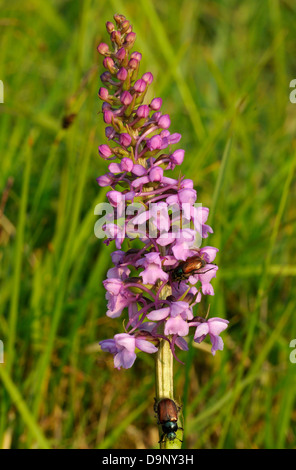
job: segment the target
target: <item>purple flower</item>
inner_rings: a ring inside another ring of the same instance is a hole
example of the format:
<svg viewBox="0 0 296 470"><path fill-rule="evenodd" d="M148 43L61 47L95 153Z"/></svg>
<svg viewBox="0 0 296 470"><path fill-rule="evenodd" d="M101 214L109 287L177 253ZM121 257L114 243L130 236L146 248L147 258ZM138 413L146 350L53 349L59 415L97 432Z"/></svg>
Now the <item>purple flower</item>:
<svg viewBox="0 0 296 470"><path fill-rule="evenodd" d="M161 261L159 253L155 252L150 253L146 254L144 259L141 259L136 262L136 266L140 266L146 268L140 274L143 280L143 284L155 284L157 280L167 281L169 277L168 273L164 272L161 267Z"/></svg>
<svg viewBox="0 0 296 470"><path fill-rule="evenodd" d="M115 240L116 246L119 249L125 238L125 232L124 228L116 224L111 223L107 223L104 228L103 226L107 238L106 243L108 245L111 240Z"/></svg>
<svg viewBox="0 0 296 470"><path fill-rule="evenodd" d="M113 154L112 151L108 145L104 144L102 146L101 144L98 148L100 156L105 159L109 157Z"/></svg>
<svg viewBox="0 0 296 470"><path fill-rule="evenodd" d="M162 99L160 98L155 98L151 101L150 106L150 108L154 110L154 111L158 111L161 108L162 104Z"/></svg>
<svg viewBox="0 0 296 470"><path fill-rule="evenodd" d="M111 163L108 168L109 168L110 172L114 174L122 172L128 172L133 170L133 167L134 165L132 160L126 157L124 157L121 161L121 163L120 164L116 163Z"/></svg>
<svg viewBox="0 0 296 470"><path fill-rule="evenodd" d="M122 133L121 135L120 133L120 144L124 146L125 147L129 147L131 143L132 139L130 135L126 133ZM129 169L125 171L131 171L131 169Z"/></svg>
<svg viewBox="0 0 296 470"><path fill-rule="evenodd" d="M136 81L134 85L134 90L138 93L143 93L145 90L147 86L147 83L142 79L140 79Z"/></svg>
<svg viewBox="0 0 296 470"><path fill-rule="evenodd" d="M107 301L108 299L108 310L106 315L112 318L115 318L120 316L124 308L128 306L131 302L135 301L135 295L131 293L122 280L117 278L110 278L102 282L104 286L107 291L106 296Z"/></svg>
<svg viewBox="0 0 296 470"><path fill-rule="evenodd" d="M125 81L127 77L128 73L126 69L125 68L121 68L117 74L117 78L122 81Z"/></svg>
<svg viewBox="0 0 296 470"><path fill-rule="evenodd" d="M189 331L189 325L187 320L192 320L193 316L192 311L187 303L183 301L179 301L177 302L172 302L170 307L167 307L152 311L147 316L148 320L159 321L166 319L164 331L165 335L171 335L187 336Z"/></svg>
<svg viewBox="0 0 296 470"><path fill-rule="evenodd" d="M111 124L113 116L113 115L112 111L108 110L104 110L103 113L104 118L104 122L107 124Z"/></svg>
<svg viewBox="0 0 296 470"><path fill-rule="evenodd" d="M138 60L140 62L142 58L142 54L136 51L135 51L131 53L131 58L134 59Z"/></svg>
<svg viewBox="0 0 296 470"><path fill-rule="evenodd" d="M153 353L157 351L157 347L156 347L147 340L138 338L134 336L124 333L120 334L116 334L113 339L104 340L99 343L103 351L107 351L114 355L114 367L118 369L122 367L126 369L132 367L136 359L136 355L135 350L137 348L142 351L149 353Z"/></svg>
<svg viewBox="0 0 296 470"><path fill-rule="evenodd" d="M106 187L112 184L113 180L112 176L114 176L110 173L101 176L96 179L100 187Z"/></svg>
<svg viewBox="0 0 296 470"><path fill-rule="evenodd" d="M223 350L224 344L222 338L218 335L227 328L229 321L217 317L213 317L206 321L201 323L197 322L194 322L197 326L194 337L194 341L199 343L203 341L208 334L209 334L212 345L211 351L214 356L217 350Z"/></svg>

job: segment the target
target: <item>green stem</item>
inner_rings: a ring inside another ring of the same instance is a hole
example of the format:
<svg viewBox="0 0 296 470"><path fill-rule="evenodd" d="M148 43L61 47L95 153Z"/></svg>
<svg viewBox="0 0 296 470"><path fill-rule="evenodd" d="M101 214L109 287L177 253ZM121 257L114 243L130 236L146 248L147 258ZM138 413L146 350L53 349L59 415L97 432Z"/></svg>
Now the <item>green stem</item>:
<svg viewBox="0 0 296 470"><path fill-rule="evenodd" d="M156 357L156 398L157 402L164 398L168 398L174 401L173 372L173 357L169 342L162 339L160 343ZM160 449L180 449L182 446L183 429L179 428L176 434L176 439L170 440L163 436L162 430L160 425L159 429L160 435ZM161 293L161 298L166 299L171 293L171 288L166 286ZM182 426L179 418L178 420L178 426Z"/></svg>
<svg viewBox="0 0 296 470"><path fill-rule="evenodd" d="M170 347L169 343L165 340L161 340L157 354L156 361L156 399L159 400L163 398L167 398L174 399L173 382L173 358Z"/></svg>

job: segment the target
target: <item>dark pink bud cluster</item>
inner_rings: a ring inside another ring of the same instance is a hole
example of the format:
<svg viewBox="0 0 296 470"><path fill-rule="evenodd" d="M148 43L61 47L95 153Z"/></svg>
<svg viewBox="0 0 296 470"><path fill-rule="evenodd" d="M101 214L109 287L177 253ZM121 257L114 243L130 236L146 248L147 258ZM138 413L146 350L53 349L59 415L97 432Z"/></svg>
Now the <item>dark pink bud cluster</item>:
<svg viewBox="0 0 296 470"><path fill-rule="evenodd" d="M156 97L145 103L146 92L154 79L149 71L139 76L141 57L140 52L131 52L136 36L129 21L122 15L114 15L115 23L107 22L106 27L110 36L112 47L104 43L98 44L98 52L104 56L103 65L106 70L101 76L103 84L98 93L99 98L103 101L102 110L104 121L107 125L105 133L109 143L98 146L99 155L110 163L106 174L97 178L98 186L111 188L107 195L113 213L108 215L103 228L107 244L114 239L117 249L112 256L114 266L108 272L104 283L108 305L107 316L114 318L126 313L125 333L117 334L113 339L100 341L102 349L113 353L115 367L131 367L136 357L135 348L150 353L156 352L160 339L168 341L175 358L175 345L184 350L188 348L185 339L191 327L195 329L194 341L201 342L208 334L212 343L212 352L223 348L223 342L219 335L227 326L228 321L217 318L207 319L193 315L193 306L200 302L202 295L214 295L211 279L215 277L218 267L213 263L218 249L208 246L200 248L200 241L213 231L206 223L209 210L196 203L197 196L192 180L180 177L176 179L166 175L184 160L184 149L170 149L181 140L181 134L169 132L171 124L170 116L162 111L162 98ZM126 237L136 238L142 242L142 248L123 251L121 246ZM182 212L182 225L178 224L178 216Z"/></svg>

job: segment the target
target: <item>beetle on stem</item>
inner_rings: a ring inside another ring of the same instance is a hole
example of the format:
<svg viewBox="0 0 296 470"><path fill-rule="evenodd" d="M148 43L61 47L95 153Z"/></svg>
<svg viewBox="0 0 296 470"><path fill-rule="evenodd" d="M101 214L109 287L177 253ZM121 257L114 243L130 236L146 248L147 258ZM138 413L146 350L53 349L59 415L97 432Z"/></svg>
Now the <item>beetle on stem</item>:
<svg viewBox="0 0 296 470"><path fill-rule="evenodd" d="M184 429L179 427L177 423L178 419L178 412L180 409L173 400L168 398L164 398L159 401L155 400L154 410L157 414L158 418L158 422L162 427L163 433L159 442L164 442L164 435L171 441L177 438L176 433L178 429Z"/></svg>

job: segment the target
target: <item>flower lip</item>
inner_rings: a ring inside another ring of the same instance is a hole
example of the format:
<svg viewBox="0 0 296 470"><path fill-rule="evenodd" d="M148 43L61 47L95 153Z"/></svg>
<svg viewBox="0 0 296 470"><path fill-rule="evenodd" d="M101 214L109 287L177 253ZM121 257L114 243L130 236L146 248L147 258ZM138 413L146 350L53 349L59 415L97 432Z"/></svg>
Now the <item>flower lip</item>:
<svg viewBox="0 0 296 470"><path fill-rule="evenodd" d="M158 126L163 129L168 129L170 127L171 123L169 115L168 114L166 115L162 115L158 120Z"/></svg>
<svg viewBox="0 0 296 470"><path fill-rule="evenodd" d="M157 111L161 108L162 104L162 98L155 98L151 101L150 106L150 108L156 111Z"/></svg>

